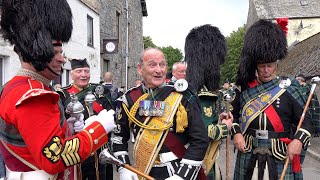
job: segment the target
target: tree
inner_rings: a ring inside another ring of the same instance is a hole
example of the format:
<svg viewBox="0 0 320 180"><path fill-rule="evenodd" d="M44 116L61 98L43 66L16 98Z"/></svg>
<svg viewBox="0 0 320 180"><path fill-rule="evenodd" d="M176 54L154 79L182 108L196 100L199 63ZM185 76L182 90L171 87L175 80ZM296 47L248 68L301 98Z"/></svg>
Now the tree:
<svg viewBox="0 0 320 180"><path fill-rule="evenodd" d="M245 32L245 25L241 26L243 27L239 27L237 31L233 31L226 39L228 52L227 53L226 61L225 62L221 67L221 82L223 82L228 79L231 82L235 82L238 69L238 68L240 61L240 57L243 45L244 38Z"/></svg>
<svg viewBox="0 0 320 180"><path fill-rule="evenodd" d="M172 65L176 62L181 61L183 59L183 55L180 49L176 48L173 48L172 46L168 46L166 47L162 47L160 48L165 55L165 57L168 63L168 71L171 71L172 69Z"/></svg>
<svg viewBox="0 0 320 180"><path fill-rule="evenodd" d="M155 48L156 47L157 47L153 42L151 37L150 36L144 37L146 36L143 36L144 48L145 49L149 47Z"/></svg>

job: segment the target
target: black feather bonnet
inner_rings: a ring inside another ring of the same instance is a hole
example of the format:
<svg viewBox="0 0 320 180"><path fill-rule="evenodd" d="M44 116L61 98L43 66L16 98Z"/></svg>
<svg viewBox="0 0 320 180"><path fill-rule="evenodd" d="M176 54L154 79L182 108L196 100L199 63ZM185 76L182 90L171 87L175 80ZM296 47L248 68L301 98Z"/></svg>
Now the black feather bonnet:
<svg viewBox="0 0 320 180"><path fill-rule="evenodd" d="M206 86L209 91L214 91L219 89L220 75L220 65L224 63L227 51L225 37L221 34L220 30L216 27L206 24L192 29L187 36L185 42L185 60L188 66L187 71L187 81L199 92L203 86Z"/></svg>
<svg viewBox="0 0 320 180"><path fill-rule="evenodd" d="M24 62L30 62L35 68L38 71L44 70L54 56L54 50L52 40L56 40L62 42L68 42L71 36L73 27L72 22L72 12L66 0L2 0L1 32L4 39L9 41L21 55Z"/></svg>

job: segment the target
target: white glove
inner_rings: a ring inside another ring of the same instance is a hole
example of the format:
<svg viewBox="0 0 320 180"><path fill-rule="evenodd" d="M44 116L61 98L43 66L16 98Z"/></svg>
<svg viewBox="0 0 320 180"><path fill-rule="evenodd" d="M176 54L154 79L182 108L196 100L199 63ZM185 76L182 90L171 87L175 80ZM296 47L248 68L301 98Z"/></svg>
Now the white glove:
<svg viewBox="0 0 320 180"><path fill-rule="evenodd" d="M67 119L69 129L73 135L75 133L73 132L78 132L82 130L84 126L84 116L82 113L76 116L72 116Z"/></svg>
<svg viewBox="0 0 320 180"><path fill-rule="evenodd" d="M74 126L74 130L75 132L79 132L83 130L84 126L84 116L85 115L81 114L78 116L78 120L75 121Z"/></svg>
<svg viewBox="0 0 320 180"><path fill-rule="evenodd" d="M104 109L96 116L96 115L89 117L86 121L85 119L85 124L84 128L85 128L91 124L92 122L97 121L102 124L102 125L107 133L111 132L116 126L114 122L114 116L115 112L114 110L110 110L108 111Z"/></svg>
<svg viewBox="0 0 320 180"><path fill-rule="evenodd" d="M121 167L120 167L118 171L120 175L120 180L139 180L137 174L125 168Z"/></svg>
<svg viewBox="0 0 320 180"><path fill-rule="evenodd" d="M174 175L165 179L166 180L182 180L184 179L179 176L175 174Z"/></svg>

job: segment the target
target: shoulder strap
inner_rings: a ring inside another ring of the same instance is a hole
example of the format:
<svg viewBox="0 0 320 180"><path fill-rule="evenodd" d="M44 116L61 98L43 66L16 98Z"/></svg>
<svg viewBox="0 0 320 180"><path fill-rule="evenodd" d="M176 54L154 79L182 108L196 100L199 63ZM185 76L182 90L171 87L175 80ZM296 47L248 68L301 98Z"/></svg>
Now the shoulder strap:
<svg viewBox="0 0 320 180"><path fill-rule="evenodd" d="M1 142L8 152L18 159L23 163L29 167L34 170L39 170L39 169L30 163L25 160L17 154L10 149L2 139L0 139Z"/></svg>
<svg viewBox="0 0 320 180"><path fill-rule="evenodd" d="M8 86L4 85L2 88L0 92L1 96L0 101L1 102L8 93L13 89L21 85L27 84L28 82L28 80L26 79L21 79Z"/></svg>

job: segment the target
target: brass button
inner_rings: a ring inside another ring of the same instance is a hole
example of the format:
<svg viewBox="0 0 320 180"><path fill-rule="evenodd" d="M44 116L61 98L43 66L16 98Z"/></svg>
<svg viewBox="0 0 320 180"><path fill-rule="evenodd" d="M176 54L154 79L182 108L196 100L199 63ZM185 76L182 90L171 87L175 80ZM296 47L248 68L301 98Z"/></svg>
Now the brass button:
<svg viewBox="0 0 320 180"><path fill-rule="evenodd" d="M95 133L94 132L94 129L90 129L89 132L91 134Z"/></svg>

